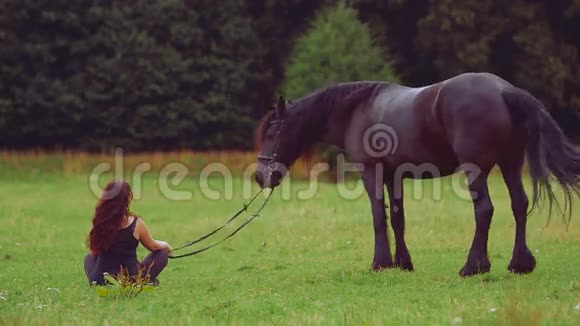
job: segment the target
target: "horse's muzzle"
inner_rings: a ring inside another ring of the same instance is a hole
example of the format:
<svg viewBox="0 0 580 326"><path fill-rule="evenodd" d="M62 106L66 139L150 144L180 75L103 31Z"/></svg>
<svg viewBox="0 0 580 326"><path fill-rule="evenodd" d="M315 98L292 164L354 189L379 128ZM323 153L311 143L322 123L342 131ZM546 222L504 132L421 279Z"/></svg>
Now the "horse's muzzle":
<svg viewBox="0 0 580 326"><path fill-rule="evenodd" d="M255 176L255 180L258 185L262 188L272 188L272 189L278 186L281 182L283 176L281 172L279 171L273 171L270 173L266 173L261 171L257 171Z"/></svg>

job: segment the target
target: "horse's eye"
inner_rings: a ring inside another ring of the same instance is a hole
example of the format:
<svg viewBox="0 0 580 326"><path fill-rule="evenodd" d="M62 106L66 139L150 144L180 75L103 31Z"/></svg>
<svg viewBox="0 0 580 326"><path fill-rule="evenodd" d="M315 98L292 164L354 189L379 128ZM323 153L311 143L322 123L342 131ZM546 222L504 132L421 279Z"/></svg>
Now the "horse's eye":
<svg viewBox="0 0 580 326"><path fill-rule="evenodd" d="M270 128L267 133L267 136L274 137L277 131L277 130L274 129L276 128Z"/></svg>

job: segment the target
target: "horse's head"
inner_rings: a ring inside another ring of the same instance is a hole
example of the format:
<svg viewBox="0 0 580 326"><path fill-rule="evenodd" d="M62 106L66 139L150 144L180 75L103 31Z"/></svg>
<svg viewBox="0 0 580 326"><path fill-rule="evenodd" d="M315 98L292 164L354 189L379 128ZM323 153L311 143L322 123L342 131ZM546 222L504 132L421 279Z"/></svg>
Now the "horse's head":
<svg viewBox="0 0 580 326"><path fill-rule="evenodd" d="M256 182L263 188L273 188L278 186L289 169L302 153L302 144L300 143L299 130L288 114L285 101L281 96L275 108L275 109L267 114L263 119L257 131L257 143L260 150L258 157L258 165L256 173Z"/></svg>

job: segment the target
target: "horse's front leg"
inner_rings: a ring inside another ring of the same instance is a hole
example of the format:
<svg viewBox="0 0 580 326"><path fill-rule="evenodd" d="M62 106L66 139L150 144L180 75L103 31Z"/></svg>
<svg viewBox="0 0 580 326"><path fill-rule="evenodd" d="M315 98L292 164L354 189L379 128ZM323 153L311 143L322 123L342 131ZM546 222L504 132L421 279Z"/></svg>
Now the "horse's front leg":
<svg viewBox="0 0 580 326"><path fill-rule="evenodd" d="M408 249L406 244L404 235L405 231L405 221L403 197L403 184L402 179L396 180L391 176L384 179L389 194L391 214L391 222L394 232L396 245L395 258L394 264L401 269L411 271L414 269Z"/></svg>
<svg viewBox="0 0 580 326"><path fill-rule="evenodd" d="M362 174L362 179L370 201L372 210L375 236L374 258L372 266L374 270L380 270L384 268L388 268L393 267L393 263L387 235L387 227L384 192L384 182L382 176L382 171L377 171L374 165L366 166Z"/></svg>

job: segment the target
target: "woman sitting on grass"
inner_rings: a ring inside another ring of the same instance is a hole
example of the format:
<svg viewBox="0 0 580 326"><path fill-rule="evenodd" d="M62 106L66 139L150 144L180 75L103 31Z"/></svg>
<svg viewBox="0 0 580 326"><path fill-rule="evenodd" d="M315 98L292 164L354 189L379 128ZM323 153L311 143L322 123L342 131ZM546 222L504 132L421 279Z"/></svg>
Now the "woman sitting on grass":
<svg viewBox="0 0 580 326"><path fill-rule="evenodd" d="M148 274L152 283L159 284L157 277L167 264L172 248L167 242L154 240L143 220L128 210L133 196L130 186L126 181L116 180L107 184L101 198L96 206L92 229L87 239L87 244L90 249L91 253L85 257L84 266L90 285L94 282L99 285L105 284L103 273L108 273L114 276L126 271L131 277L136 277L141 270L143 278ZM140 241L151 252L142 262L138 261L136 251Z"/></svg>

